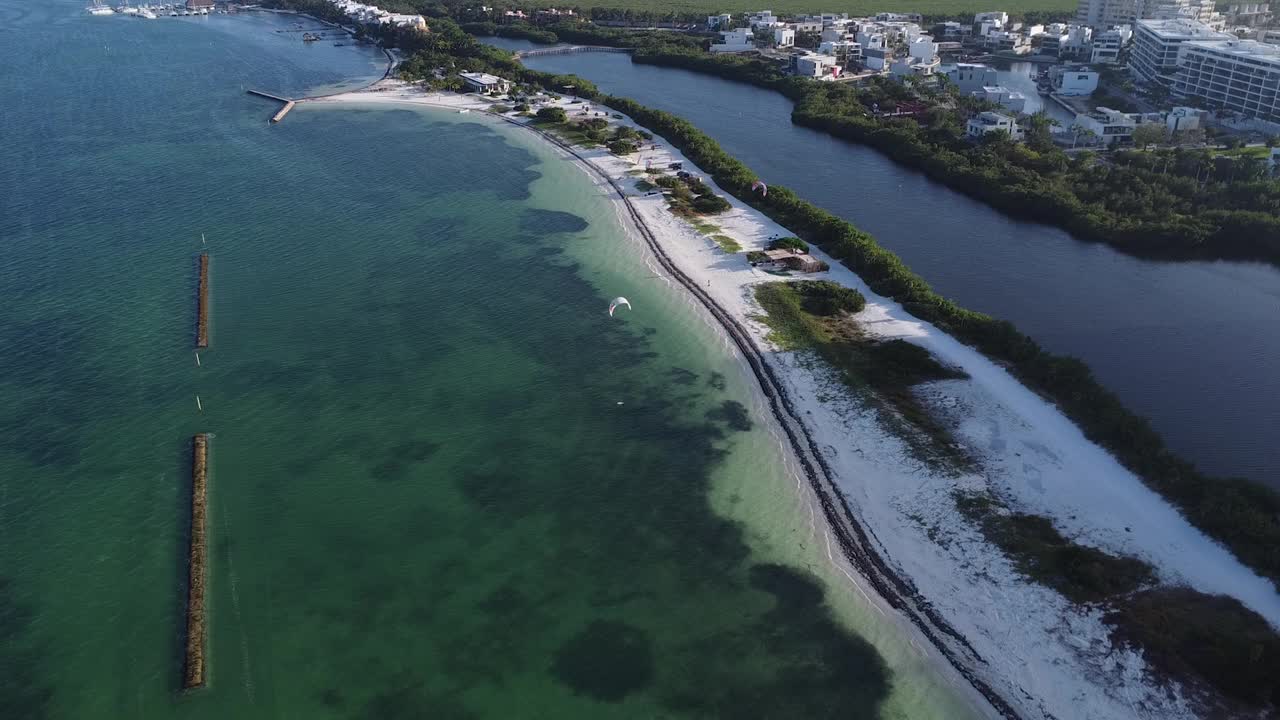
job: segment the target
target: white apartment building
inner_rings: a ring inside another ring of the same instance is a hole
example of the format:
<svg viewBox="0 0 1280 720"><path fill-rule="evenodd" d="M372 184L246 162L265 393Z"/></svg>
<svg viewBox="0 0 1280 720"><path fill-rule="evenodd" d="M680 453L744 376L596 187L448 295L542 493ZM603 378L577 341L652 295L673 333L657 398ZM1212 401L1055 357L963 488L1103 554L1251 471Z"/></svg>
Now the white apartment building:
<svg viewBox="0 0 1280 720"><path fill-rule="evenodd" d="M1104 107L1098 107L1094 112L1077 114L1074 125L1083 130L1091 131L1096 137L1096 141L1109 146L1117 144L1130 142L1134 130L1138 123L1137 116L1123 113L1116 110Z"/></svg>
<svg viewBox="0 0 1280 720"><path fill-rule="evenodd" d="M773 40L775 46L781 48L792 47L794 44L796 31L790 28L779 27L774 29Z"/></svg>
<svg viewBox="0 0 1280 720"><path fill-rule="evenodd" d="M1062 96L1086 96L1092 94L1097 88L1099 80L1099 74L1086 66L1057 66L1050 69L1049 76L1052 91Z"/></svg>
<svg viewBox="0 0 1280 720"><path fill-rule="evenodd" d="M834 56L817 54L807 54L794 57L795 74L804 77L828 79L834 79L839 77L843 69Z"/></svg>
<svg viewBox="0 0 1280 720"><path fill-rule="evenodd" d="M986 86L971 94L976 97L989 102L997 103L1010 112L1015 113L1021 113L1025 110L1026 96L1022 93L1000 85Z"/></svg>
<svg viewBox="0 0 1280 720"><path fill-rule="evenodd" d="M733 19L730 14L720 14L720 15L707 16L707 28L713 30L724 28L729 28Z"/></svg>
<svg viewBox="0 0 1280 720"><path fill-rule="evenodd" d="M892 50L884 48L871 48L863 47L863 64L868 70L881 71L888 69L893 60L894 55Z"/></svg>
<svg viewBox="0 0 1280 720"><path fill-rule="evenodd" d="M1094 27L1103 27L1126 24L1131 24L1143 17L1144 0L1079 0L1076 17L1076 22Z"/></svg>
<svg viewBox="0 0 1280 720"><path fill-rule="evenodd" d="M997 70L987 65L966 63L953 64L942 69L942 73L946 75L957 87L961 93L967 95L980 90L986 86L994 86L999 84Z"/></svg>
<svg viewBox="0 0 1280 720"><path fill-rule="evenodd" d="M710 45L709 50L713 53L726 53L745 52L755 49L754 36L751 30L744 28L720 33L721 42Z"/></svg>
<svg viewBox="0 0 1280 720"><path fill-rule="evenodd" d="M909 22L918 23L922 21L922 15L918 13L901 13L885 12L875 15L874 20L881 22Z"/></svg>
<svg viewBox="0 0 1280 720"><path fill-rule="evenodd" d="M834 41L823 41L818 48L819 54L834 56L839 64L846 67L852 64L860 63L862 59L862 48L858 43L846 40L838 40Z"/></svg>
<svg viewBox="0 0 1280 720"><path fill-rule="evenodd" d="M1136 80L1144 82L1159 82L1167 85L1172 83L1177 66L1179 47L1185 42L1211 40L1228 40L1234 37L1214 30L1207 25L1192 20L1175 19L1171 20L1140 20L1136 25L1133 45L1129 61L1130 71Z"/></svg>
<svg viewBox="0 0 1280 720"><path fill-rule="evenodd" d="M1182 97L1198 96L1205 99L1210 105L1234 111L1248 118L1259 118L1273 122L1280 121L1280 47L1251 40L1188 41L1179 48L1178 68L1172 87L1175 94Z"/></svg>
<svg viewBox="0 0 1280 720"><path fill-rule="evenodd" d="M969 138L978 139L992 133L1005 133L1011 138L1017 140L1022 138L1022 131L1013 117L1000 113L989 111L984 111L970 119L966 126L966 133Z"/></svg>
<svg viewBox="0 0 1280 720"><path fill-rule="evenodd" d="M1221 19L1216 15L1214 0L1079 0L1076 17L1077 23L1098 28L1129 24L1144 19L1188 19L1195 20L1221 28Z"/></svg>
<svg viewBox="0 0 1280 720"><path fill-rule="evenodd" d="M934 41L932 37L928 35L920 35L913 39L908 45L909 51L909 56L921 63L928 64L933 64L937 59L938 45Z"/></svg>
<svg viewBox="0 0 1280 720"><path fill-rule="evenodd" d="M977 13L974 18L974 25L980 25L990 22L994 24L997 28L1003 28L1008 24L1009 18L1006 12L997 11L997 12Z"/></svg>
<svg viewBox="0 0 1280 720"><path fill-rule="evenodd" d="M996 31L986 35L984 39L984 45L993 52L1001 52L1019 55L1029 54L1031 50L1030 40L1020 32Z"/></svg>
<svg viewBox="0 0 1280 720"><path fill-rule="evenodd" d="M1113 64L1117 62L1120 51L1128 42L1133 34L1130 25L1121 25L1108 28L1094 33L1091 47L1090 64Z"/></svg>

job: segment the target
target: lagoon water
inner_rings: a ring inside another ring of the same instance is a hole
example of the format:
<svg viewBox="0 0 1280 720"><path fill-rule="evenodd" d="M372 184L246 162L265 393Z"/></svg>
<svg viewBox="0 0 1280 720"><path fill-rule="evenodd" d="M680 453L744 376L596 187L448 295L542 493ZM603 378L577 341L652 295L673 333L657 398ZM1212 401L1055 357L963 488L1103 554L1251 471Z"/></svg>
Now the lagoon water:
<svg viewBox="0 0 1280 720"><path fill-rule="evenodd" d="M685 70L633 64L627 55L591 54L532 57L525 61L532 69L581 75L604 90L686 117L769 182L790 187L801 196L870 232L938 290L962 305L1010 321L1052 351L1081 358L1129 408L1148 418L1175 451L1214 474L1248 477L1280 489L1280 459L1274 444L1280 433L1280 373L1273 372L1280 350L1280 269L1263 263L1149 261L1129 256L1103 245L1079 241L1058 228L1013 219L896 163L876 151L790 123L791 101L776 93ZM1008 84L1020 86L1028 69L1018 62L1001 75ZM528 41L489 37L488 42L512 50L536 48Z"/></svg>
<svg viewBox="0 0 1280 720"><path fill-rule="evenodd" d="M273 106L243 94L247 86L291 95L380 77L383 57L370 49L300 43L289 19L266 15L153 20L85 16L79 2L0 1L0 398L0 714L7 718L234 718L965 717L972 711L960 692L831 569L743 369L702 316L651 272L588 177L531 137L472 118L408 109L300 107L278 126L266 123ZM190 436L211 431L208 688L178 693L185 595ZM192 350L196 259L204 232L212 259L212 346L197 361ZM620 293L636 308L610 320L604 307Z"/></svg>

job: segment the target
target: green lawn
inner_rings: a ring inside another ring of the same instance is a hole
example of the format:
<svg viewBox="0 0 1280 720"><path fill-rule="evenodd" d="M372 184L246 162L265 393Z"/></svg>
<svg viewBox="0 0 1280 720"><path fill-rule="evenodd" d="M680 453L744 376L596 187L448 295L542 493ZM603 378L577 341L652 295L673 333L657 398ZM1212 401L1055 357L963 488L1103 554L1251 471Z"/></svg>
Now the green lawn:
<svg viewBox="0 0 1280 720"><path fill-rule="evenodd" d="M681 13L714 14L719 12L742 13L770 9L776 14L832 12L846 12L852 15L872 15L879 12L916 12L928 15L968 14L992 10L991 4L969 0L784 0L778 2L759 3L754 0L650 0L642 3L637 0L592 0L586 7L629 9ZM1061 0L1015 0L999 4L999 9L1014 14L1030 11L1047 11L1074 12L1078 3ZM554 0L531 0L530 5L549 7L564 5Z"/></svg>
<svg viewBox="0 0 1280 720"><path fill-rule="evenodd" d="M1264 146L1251 146L1229 150L1213 150L1211 154L1234 157L1251 156L1266 159L1270 157L1271 148Z"/></svg>

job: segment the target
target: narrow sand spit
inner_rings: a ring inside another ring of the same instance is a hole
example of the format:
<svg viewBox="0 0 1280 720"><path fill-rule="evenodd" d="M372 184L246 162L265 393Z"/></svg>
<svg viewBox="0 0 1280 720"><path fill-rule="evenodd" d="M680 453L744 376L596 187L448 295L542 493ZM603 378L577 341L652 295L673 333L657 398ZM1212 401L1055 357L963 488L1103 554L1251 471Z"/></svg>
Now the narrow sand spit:
<svg viewBox="0 0 1280 720"><path fill-rule="evenodd" d="M602 149L567 148L547 137L612 193L624 223L672 275L671 291L684 293L706 309L742 354L768 402L792 465L809 480L796 486L819 508L832 561L871 606L909 621L919 644L929 643L991 703L994 713L1029 718L1194 718L1178 689L1154 683L1140 654L1112 647L1099 610L1072 605L1057 593L1026 579L955 510L956 490L989 490L1015 510L1049 516L1064 535L1078 543L1146 559L1165 582L1235 597L1280 628L1280 597L1273 587L1200 532L1053 407L980 353L905 312L899 304L873 293L856 275L814 249L833 269L817 275L860 290L868 305L858 317L868 334L916 343L970 377L924 385L919 394L980 462L980 471L959 477L937 472L913 458L903 441L880 425L875 412L842 390L829 372L798 353L781 351L771 344L753 296L754 285L779 278L753 270L741 254L731 255L667 210L663 197L636 191L634 169L680 162L731 201L732 210L707 219L746 250L762 249L771 237L794 234L717 188L711 179L660 138L635 156L617 157ZM426 93L396 81L384 81L365 91L327 97L314 103L410 103L475 113L477 119L524 125L523 119L486 114L491 102L471 95ZM569 113L604 112L610 123L635 125L604 108L558 101Z"/></svg>

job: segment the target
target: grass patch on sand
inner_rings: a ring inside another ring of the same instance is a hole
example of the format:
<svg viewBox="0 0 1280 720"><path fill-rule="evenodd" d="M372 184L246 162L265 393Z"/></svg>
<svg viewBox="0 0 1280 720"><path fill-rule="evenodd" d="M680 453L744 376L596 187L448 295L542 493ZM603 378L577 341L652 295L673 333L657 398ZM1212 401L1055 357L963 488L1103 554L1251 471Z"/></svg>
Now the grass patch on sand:
<svg viewBox="0 0 1280 720"><path fill-rule="evenodd" d="M770 340L786 350L810 350L835 370L846 387L877 404L887 425L906 441L918 457L936 467L958 470L969 467L972 461L959 447L948 429L934 419L913 392L913 386L928 381L964 378L965 374L941 364L921 347L901 340L882 341L867 337L851 314L862 310L866 300L856 291L828 281L803 280L795 282L772 282L759 285L755 291L756 298L767 314L762 319L771 329Z"/></svg>
<svg viewBox="0 0 1280 720"><path fill-rule="evenodd" d="M600 147L603 143L588 136L588 129L574 122L557 122L536 118L531 124L544 131L552 133L569 144L589 148Z"/></svg>
<svg viewBox="0 0 1280 720"><path fill-rule="evenodd" d="M957 508L981 529L985 537L1003 550L1022 574L1056 590L1075 603L1096 603L1133 592L1155 581L1154 570L1150 564L1136 558L1114 556L1096 548L1079 545L1062 536L1049 519L1041 516L1012 512L988 495L961 495L956 498Z"/></svg>
<svg viewBox="0 0 1280 720"><path fill-rule="evenodd" d="M710 237L715 241L724 252L731 254L735 254L741 252L742 248L740 244L733 238L722 234L712 234Z"/></svg>

